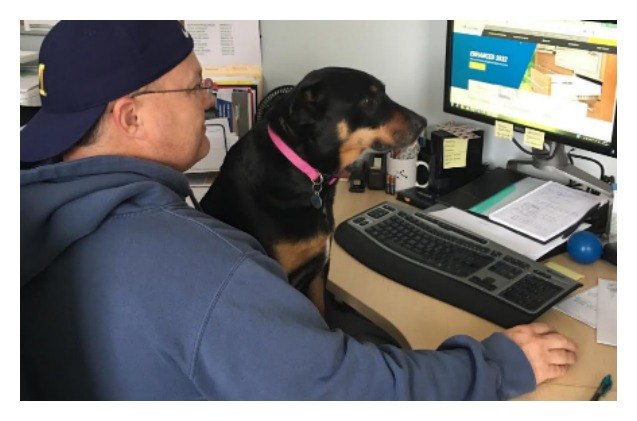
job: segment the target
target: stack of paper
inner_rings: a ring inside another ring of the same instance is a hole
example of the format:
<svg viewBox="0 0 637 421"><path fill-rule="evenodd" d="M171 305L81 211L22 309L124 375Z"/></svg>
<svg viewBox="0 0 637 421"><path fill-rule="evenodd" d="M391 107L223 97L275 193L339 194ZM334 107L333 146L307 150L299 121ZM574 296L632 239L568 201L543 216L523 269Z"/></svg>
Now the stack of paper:
<svg viewBox="0 0 637 421"><path fill-rule="evenodd" d="M227 118L230 132L240 137L244 135L251 129L255 119L257 105L263 94L260 88L262 84L262 62L259 24L258 20L212 21L186 20L185 27L192 36L194 43L194 52L202 66L202 75L207 78L211 78L216 84L216 89L218 117Z"/></svg>
<svg viewBox="0 0 637 421"><path fill-rule="evenodd" d="M564 238L558 237L551 241L544 243L539 242L496 224L488 220L457 208L451 206L442 210L432 212L432 215L473 232L499 244L505 245L511 249L521 254L534 260L537 260L551 251L566 241ZM588 228L590 224L582 224L575 230L578 231Z"/></svg>
<svg viewBox="0 0 637 421"><path fill-rule="evenodd" d="M262 68L261 41L258 20L211 21L186 20L185 27L192 36L194 43L194 52L203 68L203 76L212 78L217 85L227 86L247 86L252 88L257 95L257 100L261 99L262 94L258 88L262 83Z"/></svg>
<svg viewBox="0 0 637 421"><path fill-rule="evenodd" d="M555 309L592 327L597 329L597 342L603 344L617 346L617 316L616 281L612 281L599 278L598 285L583 292L568 298L555 305Z"/></svg>

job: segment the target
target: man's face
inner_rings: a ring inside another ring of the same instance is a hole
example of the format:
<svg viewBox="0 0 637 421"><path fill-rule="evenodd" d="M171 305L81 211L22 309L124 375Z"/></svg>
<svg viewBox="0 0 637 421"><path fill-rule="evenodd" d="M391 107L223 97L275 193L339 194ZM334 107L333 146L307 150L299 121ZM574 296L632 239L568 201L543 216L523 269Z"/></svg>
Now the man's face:
<svg viewBox="0 0 637 421"><path fill-rule="evenodd" d="M180 171L185 171L208 154L210 146L206 133L204 112L214 104L214 98L204 90L195 91L160 93L140 96L135 99L141 101L146 115L144 122L149 133L153 149L152 153L153 159L166 164ZM195 55L191 53L185 60L147 87L152 90L162 90L194 88L201 83L201 67Z"/></svg>

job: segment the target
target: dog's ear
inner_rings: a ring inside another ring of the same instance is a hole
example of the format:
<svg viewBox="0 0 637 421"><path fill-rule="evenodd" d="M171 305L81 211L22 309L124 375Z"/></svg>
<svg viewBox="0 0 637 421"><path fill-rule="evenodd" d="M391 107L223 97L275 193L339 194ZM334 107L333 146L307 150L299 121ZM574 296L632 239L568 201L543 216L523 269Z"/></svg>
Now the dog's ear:
<svg viewBox="0 0 637 421"><path fill-rule="evenodd" d="M327 96L324 91L322 81L318 80L304 80L297 87L295 95L290 105L290 117L295 118L298 124L311 124L322 118L326 110L327 104Z"/></svg>

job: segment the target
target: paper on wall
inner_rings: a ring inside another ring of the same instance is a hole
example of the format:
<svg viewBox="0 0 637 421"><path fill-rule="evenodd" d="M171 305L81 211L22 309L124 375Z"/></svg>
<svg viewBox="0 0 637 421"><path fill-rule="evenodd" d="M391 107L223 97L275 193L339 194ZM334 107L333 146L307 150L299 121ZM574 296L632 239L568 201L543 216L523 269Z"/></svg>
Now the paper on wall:
<svg viewBox="0 0 637 421"><path fill-rule="evenodd" d="M231 21L205 21L187 20L184 25L193 38L195 44L194 51L203 67L210 67L240 65L256 65L261 66L261 54L259 28L259 22L255 20Z"/></svg>

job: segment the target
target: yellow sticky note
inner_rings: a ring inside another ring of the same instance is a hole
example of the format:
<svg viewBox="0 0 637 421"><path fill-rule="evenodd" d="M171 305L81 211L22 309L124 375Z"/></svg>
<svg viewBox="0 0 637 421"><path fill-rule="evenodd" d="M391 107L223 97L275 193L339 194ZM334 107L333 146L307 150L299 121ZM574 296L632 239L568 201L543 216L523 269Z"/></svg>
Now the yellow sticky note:
<svg viewBox="0 0 637 421"><path fill-rule="evenodd" d="M527 128L524 134L524 144L533 148L543 150L545 133L543 132Z"/></svg>
<svg viewBox="0 0 637 421"><path fill-rule="evenodd" d="M509 140L513 139L513 133L514 129L513 124L500 121L496 120L495 125L495 136L501 138Z"/></svg>
<svg viewBox="0 0 637 421"><path fill-rule="evenodd" d="M584 278L584 275L578 273L566 267L555 262L552 262L552 261L545 264L548 267L562 274L575 280L579 280Z"/></svg>
<svg viewBox="0 0 637 421"><path fill-rule="evenodd" d="M468 139L464 138L445 138L443 144L443 169L458 168L462 168L466 166Z"/></svg>

